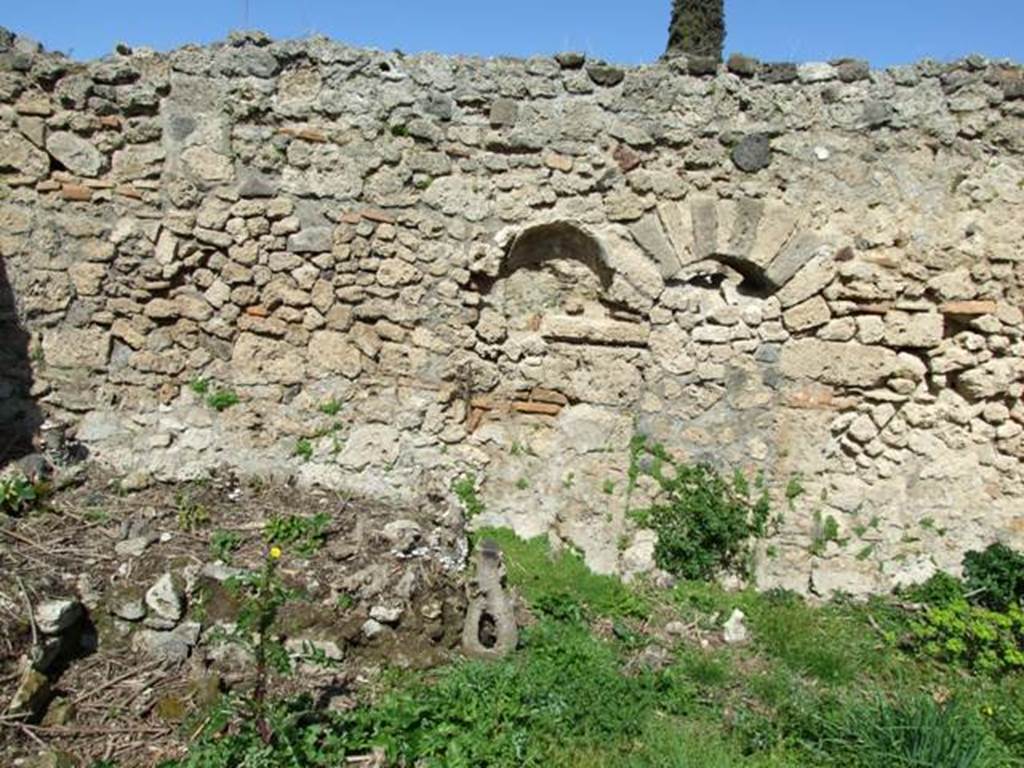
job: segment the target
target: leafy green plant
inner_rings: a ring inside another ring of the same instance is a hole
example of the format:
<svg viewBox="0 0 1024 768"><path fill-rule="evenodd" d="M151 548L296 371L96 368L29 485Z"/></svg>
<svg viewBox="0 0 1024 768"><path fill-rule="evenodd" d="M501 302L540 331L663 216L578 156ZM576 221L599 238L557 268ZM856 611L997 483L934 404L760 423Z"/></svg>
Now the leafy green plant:
<svg viewBox="0 0 1024 768"><path fill-rule="evenodd" d="M22 474L19 473L0 478L0 512L12 516L23 514L37 504L42 499L42 487L38 484L33 482Z"/></svg>
<svg viewBox="0 0 1024 768"><path fill-rule="evenodd" d="M240 403L240 398L234 390L218 388L208 394L205 401L207 405L218 412L222 412Z"/></svg>
<svg viewBox="0 0 1024 768"><path fill-rule="evenodd" d="M1004 611L1013 606L1024 607L1024 554L1018 553L1001 543L993 543L983 551L971 551L966 554L963 561L965 584L969 593L974 593L974 601L994 611Z"/></svg>
<svg viewBox="0 0 1024 768"><path fill-rule="evenodd" d="M233 390L213 385L210 379L203 377L195 377L189 383L190 389L196 394L202 397L207 406L219 412L226 410L240 402L240 398Z"/></svg>
<svg viewBox="0 0 1024 768"><path fill-rule="evenodd" d="M266 523L263 533L265 541L269 544L284 547L288 547L305 556L311 555L320 549L325 541L330 518L328 514L321 512L309 517L303 517L298 515L272 516Z"/></svg>
<svg viewBox="0 0 1024 768"><path fill-rule="evenodd" d="M756 645L794 671L829 684L844 684L854 679L858 672L874 663L874 640L857 620L857 609L839 605L830 605L816 608L807 604L799 597L786 592L755 601L743 609L748 613Z"/></svg>
<svg viewBox="0 0 1024 768"><path fill-rule="evenodd" d="M242 543L242 538L240 534L234 531L218 530L211 535L210 546L211 554L216 558L228 563L231 561L232 554L240 548Z"/></svg>
<svg viewBox="0 0 1024 768"><path fill-rule="evenodd" d="M633 437L630 447L629 492L634 489L641 476L651 478L659 489L649 507L630 510L630 514L640 525L653 529L658 535L655 551L655 560L659 567L680 577L692 579L711 579L723 572L733 571L746 574L750 571L751 541L768 535L779 520L772 520L768 495L763 479L759 474L752 484L743 473L737 470L729 481L710 465L687 465L673 459L661 445L649 443L645 436Z"/></svg>
<svg viewBox="0 0 1024 768"><path fill-rule="evenodd" d="M926 582L903 589L902 594L910 600L930 606L943 606L959 600L964 599L965 593L963 582L959 579L943 571L934 573Z"/></svg>
<svg viewBox="0 0 1024 768"><path fill-rule="evenodd" d="M476 487L477 481L475 474L469 472L455 479L452 483L452 491L459 500L465 512L469 520L485 511L485 506L479 498Z"/></svg>
<svg viewBox="0 0 1024 768"><path fill-rule="evenodd" d="M346 592L340 592L335 599L335 606L342 611L347 611L353 608L356 604L355 598L350 594Z"/></svg>
<svg viewBox="0 0 1024 768"><path fill-rule="evenodd" d="M946 604L929 606L921 619L912 625L913 636L917 644L927 653L945 661L961 664L984 673L997 673L1024 668L1024 610L1012 605L1004 612L993 611L981 606L970 605L965 599L957 599Z"/></svg>
<svg viewBox="0 0 1024 768"><path fill-rule="evenodd" d="M340 719L349 751L366 751L382 745L393 764L437 767L550 766L555 751L595 744L612 744L639 736L653 712L657 689L673 685L669 674L626 677L619 672L620 661L612 647L591 637L584 627L544 622L523 633L524 652L497 664L469 663L457 666L431 686L423 685L384 698L373 708L353 711Z"/></svg>
<svg viewBox="0 0 1024 768"><path fill-rule="evenodd" d="M247 706L264 743L269 744L274 733L267 715L268 682L272 673L285 674L291 672L291 662L288 652L272 629L279 611L295 594L284 585L277 572L282 550L272 545L260 571L233 577L226 582L226 587L241 601L234 630L226 636L227 640L248 650L254 658L254 686Z"/></svg>

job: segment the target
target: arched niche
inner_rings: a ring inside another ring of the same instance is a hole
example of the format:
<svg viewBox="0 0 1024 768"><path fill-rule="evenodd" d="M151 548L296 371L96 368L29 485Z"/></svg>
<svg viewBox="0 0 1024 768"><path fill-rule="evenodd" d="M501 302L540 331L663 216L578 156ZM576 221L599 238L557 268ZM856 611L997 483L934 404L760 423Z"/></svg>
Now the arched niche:
<svg viewBox="0 0 1024 768"><path fill-rule="evenodd" d="M496 276L484 286L485 304L500 313L506 320L510 330L532 330L540 317L554 315L599 317L606 316L607 293L612 284L614 273L608 265L604 248L598 239L572 222L559 221L530 227L512 239Z"/></svg>

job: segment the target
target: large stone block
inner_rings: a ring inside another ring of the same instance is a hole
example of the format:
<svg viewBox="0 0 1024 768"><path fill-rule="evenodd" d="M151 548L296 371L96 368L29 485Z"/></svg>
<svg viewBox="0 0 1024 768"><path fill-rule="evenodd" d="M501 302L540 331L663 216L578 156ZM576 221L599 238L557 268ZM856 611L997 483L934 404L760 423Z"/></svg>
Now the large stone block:
<svg viewBox="0 0 1024 768"><path fill-rule="evenodd" d="M827 384L856 387L874 387L884 382L887 378L900 370L901 366L897 353L884 347L848 343L830 342L809 338L795 340L784 346L780 358L780 370L786 377L812 379Z"/></svg>
<svg viewBox="0 0 1024 768"><path fill-rule="evenodd" d="M29 141L19 134L9 130L5 130L0 135L0 173L6 173L13 172L33 181L44 178L49 174L50 166L50 159L45 152L38 149Z"/></svg>
<svg viewBox="0 0 1024 768"><path fill-rule="evenodd" d="M306 378L306 367L304 357L298 350L285 342L256 335L252 333L241 333L236 341L232 353L231 363L234 381L239 384L255 385L276 383L281 384L301 384Z"/></svg>
<svg viewBox="0 0 1024 768"><path fill-rule="evenodd" d="M349 378L356 378L362 370L362 360L360 350L350 342L346 334L333 331L318 331L313 334L308 347L310 369L314 372L318 370L333 373L339 373Z"/></svg>
<svg viewBox="0 0 1024 768"><path fill-rule="evenodd" d="M780 287L786 284L806 264L819 253L823 243L820 237L812 232L802 232L792 239L775 258L768 267L765 274L766 278L770 285Z"/></svg>
<svg viewBox="0 0 1024 768"><path fill-rule="evenodd" d="M805 331L825 324L830 319L831 315L828 305L822 297L816 296L787 310L783 316L785 327L792 332Z"/></svg>
<svg viewBox="0 0 1024 768"><path fill-rule="evenodd" d="M886 345L898 348L930 348L938 346L942 341L944 333L944 316L936 312L918 312L912 313L897 311L886 313L885 320L885 341Z"/></svg>
<svg viewBox="0 0 1024 768"><path fill-rule="evenodd" d="M43 337L43 349L44 359L47 364L58 368L90 369L95 370L103 369L107 364L110 346L110 334L97 329L60 328L48 331Z"/></svg>
<svg viewBox="0 0 1024 768"><path fill-rule="evenodd" d="M657 265L660 273L666 279L677 273L681 267L680 261L659 223L657 215L650 214L630 225L630 230L637 242L650 256Z"/></svg>
<svg viewBox="0 0 1024 768"><path fill-rule="evenodd" d="M46 142L47 151L70 172L87 177L94 177L98 175L104 164L104 156L91 142L72 133L64 131L59 131L50 134Z"/></svg>

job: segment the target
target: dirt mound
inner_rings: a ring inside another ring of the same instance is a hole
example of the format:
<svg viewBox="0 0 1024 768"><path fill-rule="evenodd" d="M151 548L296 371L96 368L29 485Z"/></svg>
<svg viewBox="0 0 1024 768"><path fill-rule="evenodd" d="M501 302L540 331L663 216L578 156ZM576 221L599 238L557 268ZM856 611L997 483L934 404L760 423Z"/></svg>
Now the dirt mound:
<svg viewBox="0 0 1024 768"><path fill-rule="evenodd" d="M251 580L273 559L274 578L284 594L267 634L287 653L294 674L272 678L273 693L309 693L325 707L351 707L355 690L372 681L383 665L422 669L448 661L457 651L466 605L464 578L467 548L463 513L443 499L426 499L416 508L397 508L367 500L217 476L186 484L153 486L128 494L119 482L92 466L79 469L73 483L49 497L41 508L20 517L0 516L0 707L33 692L32 715L0 714L0 763L13 765L45 748L65 752L83 761L117 759L120 765L152 765L181 753L192 729L199 726L221 691L247 692L257 685L253 635L240 634L252 605ZM70 627L57 627L63 609Z"/></svg>

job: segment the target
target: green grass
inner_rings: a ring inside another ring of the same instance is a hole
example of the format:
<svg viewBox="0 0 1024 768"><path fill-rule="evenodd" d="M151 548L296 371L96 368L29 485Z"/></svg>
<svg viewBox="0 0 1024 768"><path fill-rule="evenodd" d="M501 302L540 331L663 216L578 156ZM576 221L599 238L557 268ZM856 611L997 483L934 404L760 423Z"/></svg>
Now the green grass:
<svg viewBox="0 0 1024 768"><path fill-rule="evenodd" d="M298 440L293 448L293 455L300 458L304 461L310 461L314 452L312 442L308 439L303 438Z"/></svg>
<svg viewBox="0 0 1024 768"><path fill-rule="evenodd" d="M272 704L266 715L273 737L265 743L252 719L240 718L228 699L179 768L262 766L309 768L346 764L346 758L383 747L391 765L430 768L514 768L538 766L577 768L785 768L799 766L830 768L1005 768L1024 765L1024 675L979 676L906 649L901 640L914 620L890 601L812 605L789 593L727 592L711 583L683 582L667 593L593 574L574 551L553 552L546 539L521 540L509 531L491 529L474 533L474 547L485 537L496 541L504 553L509 585L521 595L537 620L522 631L520 648L505 659L491 663L460 661L429 673L386 673L370 688L359 706L343 713L327 714L305 698ZM734 607L745 611L753 640L739 647L720 644L721 624ZM283 540L301 538L306 524L283 518L274 528ZM691 634L681 638L661 632L668 621L682 622ZM644 665L658 647L666 664Z"/></svg>
<svg viewBox="0 0 1024 768"><path fill-rule="evenodd" d="M589 569L580 555L568 549L557 553L552 552L546 536L524 541L507 529L484 529L474 535L476 541L486 538L496 541L505 555L509 584L519 589L529 604L540 611L561 618L579 617L642 618L648 614L649 606L643 596L629 589L617 577L595 574Z"/></svg>

